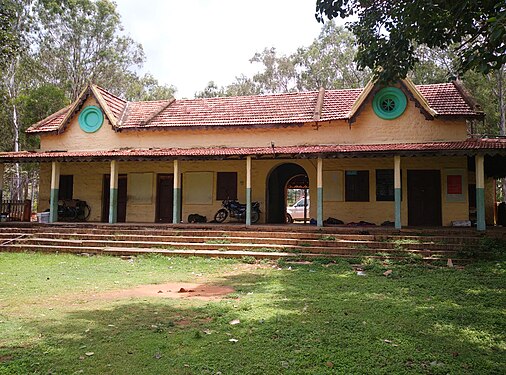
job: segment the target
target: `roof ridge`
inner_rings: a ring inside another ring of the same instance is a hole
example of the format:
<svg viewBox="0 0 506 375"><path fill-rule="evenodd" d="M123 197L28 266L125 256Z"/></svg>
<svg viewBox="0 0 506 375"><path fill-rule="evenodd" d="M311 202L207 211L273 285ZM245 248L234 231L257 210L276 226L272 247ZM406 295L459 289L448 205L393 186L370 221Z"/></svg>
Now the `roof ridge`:
<svg viewBox="0 0 506 375"><path fill-rule="evenodd" d="M112 93L106 89L98 85L94 84L91 85L95 86L98 89L105 92L109 95L119 100L120 100L125 103L129 102L129 101L118 96Z"/></svg>
<svg viewBox="0 0 506 375"><path fill-rule="evenodd" d="M156 110L146 119L140 122L140 125L146 125L150 123L151 121L165 110L173 103L177 100L173 98L173 99L168 101L167 103L157 110Z"/></svg>
<svg viewBox="0 0 506 375"><path fill-rule="evenodd" d="M114 129L117 128L117 124L118 120L114 114L113 114L111 109L107 101L99 91L97 86L93 84L90 84L89 87L91 91L96 98L99 104L102 108Z"/></svg>

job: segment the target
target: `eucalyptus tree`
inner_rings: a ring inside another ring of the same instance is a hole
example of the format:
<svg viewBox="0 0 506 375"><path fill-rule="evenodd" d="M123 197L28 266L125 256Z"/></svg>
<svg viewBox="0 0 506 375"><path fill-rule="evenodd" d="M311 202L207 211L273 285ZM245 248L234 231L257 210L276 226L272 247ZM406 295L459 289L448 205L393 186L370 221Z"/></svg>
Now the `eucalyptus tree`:
<svg viewBox="0 0 506 375"><path fill-rule="evenodd" d="M36 57L39 62L40 74L47 82L63 88L70 99L76 99L79 94L89 81L104 86L117 95L124 95L135 76L134 70L142 65L145 59L142 46L124 34L120 16L113 1L106 0L69 0L67 7L39 7L40 30L37 34L37 48Z"/></svg>

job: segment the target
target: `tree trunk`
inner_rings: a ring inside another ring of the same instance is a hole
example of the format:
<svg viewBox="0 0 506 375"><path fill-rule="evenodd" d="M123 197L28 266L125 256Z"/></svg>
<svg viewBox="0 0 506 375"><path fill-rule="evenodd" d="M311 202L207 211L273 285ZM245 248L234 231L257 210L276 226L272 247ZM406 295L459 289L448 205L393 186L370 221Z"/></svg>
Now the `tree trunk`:
<svg viewBox="0 0 506 375"><path fill-rule="evenodd" d="M504 93L504 66L497 71L497 89L499 108L500 119L499 128L501 137L506 135L506 113Z"/></svg>
<svg viewBox="0 0 506 375"><path fill-rule="evenodd" d="M11 62L8 72L7 93L10 103L11 101L13 138L14 152L20 152L20 129L18 108L15 102L17 95L15 76L19 62L19 56ZM21 168L19 163L15 163L15 170L13 188L11 192L11 199L16 200L21 199Z"/></svg>

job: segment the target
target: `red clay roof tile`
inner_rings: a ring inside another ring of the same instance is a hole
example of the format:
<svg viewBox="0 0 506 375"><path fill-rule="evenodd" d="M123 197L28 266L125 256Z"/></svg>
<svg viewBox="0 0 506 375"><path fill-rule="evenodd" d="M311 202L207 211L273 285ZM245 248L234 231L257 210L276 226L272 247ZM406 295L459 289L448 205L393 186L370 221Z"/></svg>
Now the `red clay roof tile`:
<svg viewBox="0 0 506 375"><path fill-rule="evenodd" d="M127 102L109 93L105 89L97 87L115 117L119 120L118 126L119 130L136 128L208 126L254 126L284 124L296 124L313 122L318 95L318 91L264 95L194 99L149 101L143 102ZM430 107L436 111L438 115L453 116L475 116L479 114L464 99L453 83L431 85L421 85L417 87L426 99ZM329 90L325 92L320 121L345 120L363 89L348 89L346 90ZM34 133L57 131L64 115L48 118L30 127L27 132Z"/></svg>
<svg viewBox="0 0 506 375"><path fill-rule="evenodd" d="M471 153L478 151L485 153L506 155L506 139L468 139L464 141L396 144L346 145L311 145L280 147L267 147L242 148L232 147L188 148L148 149L126 149L102 151L78 151L64 152L60 151L50 152L31 152L27 151L17 152L6 152L0 153L0 160L6 162L48 160L57 159L76 160L80 158L108 158L112 159L145 158L198 157L214 157L245 156L252 155L257 156L270 155L274 156L285 155L339 154L344 157L349 156L356 156L360 154L392 154L429 153L433 152L442 153L466 152Z"/></svg>

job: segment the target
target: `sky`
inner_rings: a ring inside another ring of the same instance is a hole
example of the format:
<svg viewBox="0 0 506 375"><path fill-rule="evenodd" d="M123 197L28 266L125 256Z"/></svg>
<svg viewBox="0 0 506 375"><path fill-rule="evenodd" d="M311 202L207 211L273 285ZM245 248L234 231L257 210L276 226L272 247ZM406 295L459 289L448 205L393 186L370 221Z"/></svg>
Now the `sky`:
<svg viewBox="0 0 506 375"><path fill-rule="evenodd" d="M322 25L317 22L314 15L316 0L173 0L115 0L126 33L143 46L146 60L140 73L150 72L162 84L174 85L177 89L176 98L193 98L195 93L204 89L211 80L219 86L224 86L233 82L236 76L243 74L251 76L260 69L260 65L249 63L255 52L261 52L265 48L275 47L279 54L291 54L299 47L309 45L318 35Z"/></svg>

